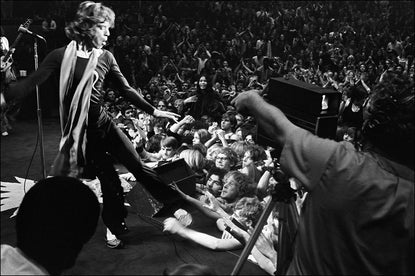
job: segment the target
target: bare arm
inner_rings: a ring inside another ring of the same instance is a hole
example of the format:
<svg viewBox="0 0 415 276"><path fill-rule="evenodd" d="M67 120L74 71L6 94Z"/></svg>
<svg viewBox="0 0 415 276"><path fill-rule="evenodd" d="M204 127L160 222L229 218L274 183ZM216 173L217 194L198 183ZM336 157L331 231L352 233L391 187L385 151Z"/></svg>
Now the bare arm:
<svg viewBox="0 0 415 276"><path fill-rule="evenodd" d="M221 214L220 214L205 207L204 208L204 203L199 200L192 197L186 194L182 191L180 189L176 184L171 185L172 189L176 190L182 198L193 205L201 212L207 216L211 218L216 220L222 217Z"/></svg>
<svg viewBox="0 0 415 276"><path fill-rule="evenodd" d="M181 126L182 127L184 125L189 124L193 122L194 122L194 118L190 115L186 115L183 119L178 122L174 124L170 127L170 131L174 133L177 133Z"/></svg>
<svg viewBox="0 0 415 276"><path fill-rule="evenodd" d="M262 193L265 194L269 183L269 180L271 177L272 176L270 171L266 170L261 177L259 181L258 180L257 190Z"/></svg>
<svg viewBox="0 0 415 276"><path fill-rule="evenodd" d="M242 247L242 245L239 241L234 238L230 239L219 239L210 235L187 228L180 224L178 220L174 218L167 218L164 222L164 227L163 231L166 231L180 236L212 250L231 250L238 249Z"/></svg>

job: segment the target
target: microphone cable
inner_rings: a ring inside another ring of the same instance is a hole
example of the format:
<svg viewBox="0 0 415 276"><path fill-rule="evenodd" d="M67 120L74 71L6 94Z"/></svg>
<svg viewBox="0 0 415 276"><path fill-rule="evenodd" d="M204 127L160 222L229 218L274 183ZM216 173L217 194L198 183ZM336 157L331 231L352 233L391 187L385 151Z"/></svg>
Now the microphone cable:
<svg viewBox="0 0 415 276"><path fill-rule="evenodd" d="M35 154L36 153L39 141L39 132L38 130L37 135L36 142L33 153L29 162L29 163L28 167L26 171L25 178L23 185L23 189L25 195L26 193L26 183L30 168L32 164Z"/></svg>

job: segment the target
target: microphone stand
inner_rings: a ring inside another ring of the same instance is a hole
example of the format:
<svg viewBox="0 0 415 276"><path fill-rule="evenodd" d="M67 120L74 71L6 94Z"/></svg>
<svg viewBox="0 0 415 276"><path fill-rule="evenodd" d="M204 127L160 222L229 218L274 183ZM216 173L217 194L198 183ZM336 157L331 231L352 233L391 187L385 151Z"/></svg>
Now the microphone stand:
<svg viewBox="0 0 415 276"><path fill-rule="evenodd" d="M43 131L42 118L42 114L40 102L39 88L37 84L36 85L36 89L37 109L38 129L39 134L40 146L40 147L41 169L43 178L46 178L45 161L44 152ZM36 72L38 68L38 48L37 37L34 37L34 66Z"/></svg>
<svg viewBox="0 0 415 276"><path fill-rule="evenodd" d="M251 251L255 245L260 234L272 210L276 207L278 210L279 227L278 232L278 242L276 275L284 275L291 260L293 251L291 246L295 236L285 236L295 229L290 229L290 225L289 222L293 224L298 223L299 216L296 208L295 201L296 195L295 190L290 187L288 178L281 170L277 169L274 176L278 183L275 187L271 199L267 204L257 223L255 228L244 248L231 274L229 275L238 275ZM294 213L294 217L289 215Z"/></svg>

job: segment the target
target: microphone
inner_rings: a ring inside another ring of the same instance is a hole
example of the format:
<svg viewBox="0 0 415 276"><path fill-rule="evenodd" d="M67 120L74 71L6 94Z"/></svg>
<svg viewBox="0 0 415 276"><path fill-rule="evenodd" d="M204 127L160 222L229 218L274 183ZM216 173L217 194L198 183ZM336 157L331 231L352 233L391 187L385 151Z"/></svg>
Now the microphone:
<svg viewBox="0 0 415 276"><path fill-rule="evenodd" d="M26 28L25 28L22 26L20 26L18 30L18 32L23 33L25 33L37 38L42 40L46 42L46 39L43 37L37 34L32 32Z"/></svg>

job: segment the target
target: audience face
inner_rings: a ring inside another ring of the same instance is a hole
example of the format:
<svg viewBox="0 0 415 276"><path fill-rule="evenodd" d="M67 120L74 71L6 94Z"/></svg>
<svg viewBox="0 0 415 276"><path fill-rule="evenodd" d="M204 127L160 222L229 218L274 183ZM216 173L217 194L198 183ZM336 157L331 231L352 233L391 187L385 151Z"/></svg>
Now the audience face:
<svg viewBox="0 0 415 276"><path fill-rule="evenodd" d="M252 135L250 134L248 134L245 139L246 142L250 144L255 144L255 142Z"/></svg>
<svg viewBox="0 0 415 276"><path fill-rule="evenodd" d="M229 119L227 118L223 118L221 122L221 129L227 131L232 131L232 125Z"/></svg>
<svg viewBox="0 0 415 276"><path fill-rule="evenodd" d="M223 198L229 201L233 201L239 197L239 191L237 182L235 181L233 177L228 177L225 181L222 189L221 196Z"/></svg>
<svg viewBox="0 0 415 276"><path fill-rule="evenodd" d="M254 162L251 156L251 152L247 151L247 153L246 151L243 157L242 163L242 167L246 167L252 164L254 164Z"/></svg>
<svg viewBox="0 0 415 276"><path fill-rule="evenodd" d="M219 168L223 169L227 171L230 171L231 167L231 162L229 157L222 153L220 153L216 156L215 161L215 165L218 169Z"/></svg>
<svg viewBox="0 0 415 276"><path fill-rule="evenodd" d="M201 90L202 90L206 89L207 85L207 80L205 76L201 76L203 77L200 77L198 84Z"/></svg>
<svg viewBox="0 0 415 276"><path fill-rule="evenodd" d="M125 111L125 118L129 119L130 118L134 117L134 109L128 109L126 110Z"/></svg>
<svg viewBox="0 0 415 276"><path fill-rule="evenodd" d="M345 134L344 132L343 139L343 140L349 142L353 143L354 141L354 136L346 132Z"/></svg>
<svg viewBox="0 0 415 276"><path fill-rule="evenodd" d="M210 192L215 196L219 196L222 190L222 181L219 175L213 174L212 173L206 183L206 185L209 191Z"/></svg>
<svg viewBox="0 0 415 276"><path fill-rule="evenodd" d="M157 107L159 110L166 111L167 107L164 101L159 101L157 105Z"/></svg>
<svg viewBox="0 0 415 276"><path fill-rule="evenodd" d="M243 116L241 114L237 114L236 116L235 114L236 123L237 121L237 126L239 126L243 124L244 120Z"/></svg>
<svg viewBox="0 0 415 276"><path fill-rule="evenodd" d="M107 93L107 96L108 100L113 101L115 101L116 97L115 92L111 90L110 89Z"/></svg>
<svg viewBox="0 0 415 276"><path fill-rule="evenodd" d="M174 156L175 152L173 148L174 147L168 146L161 146L160 152L163 160L166 160Z"/></svg>

